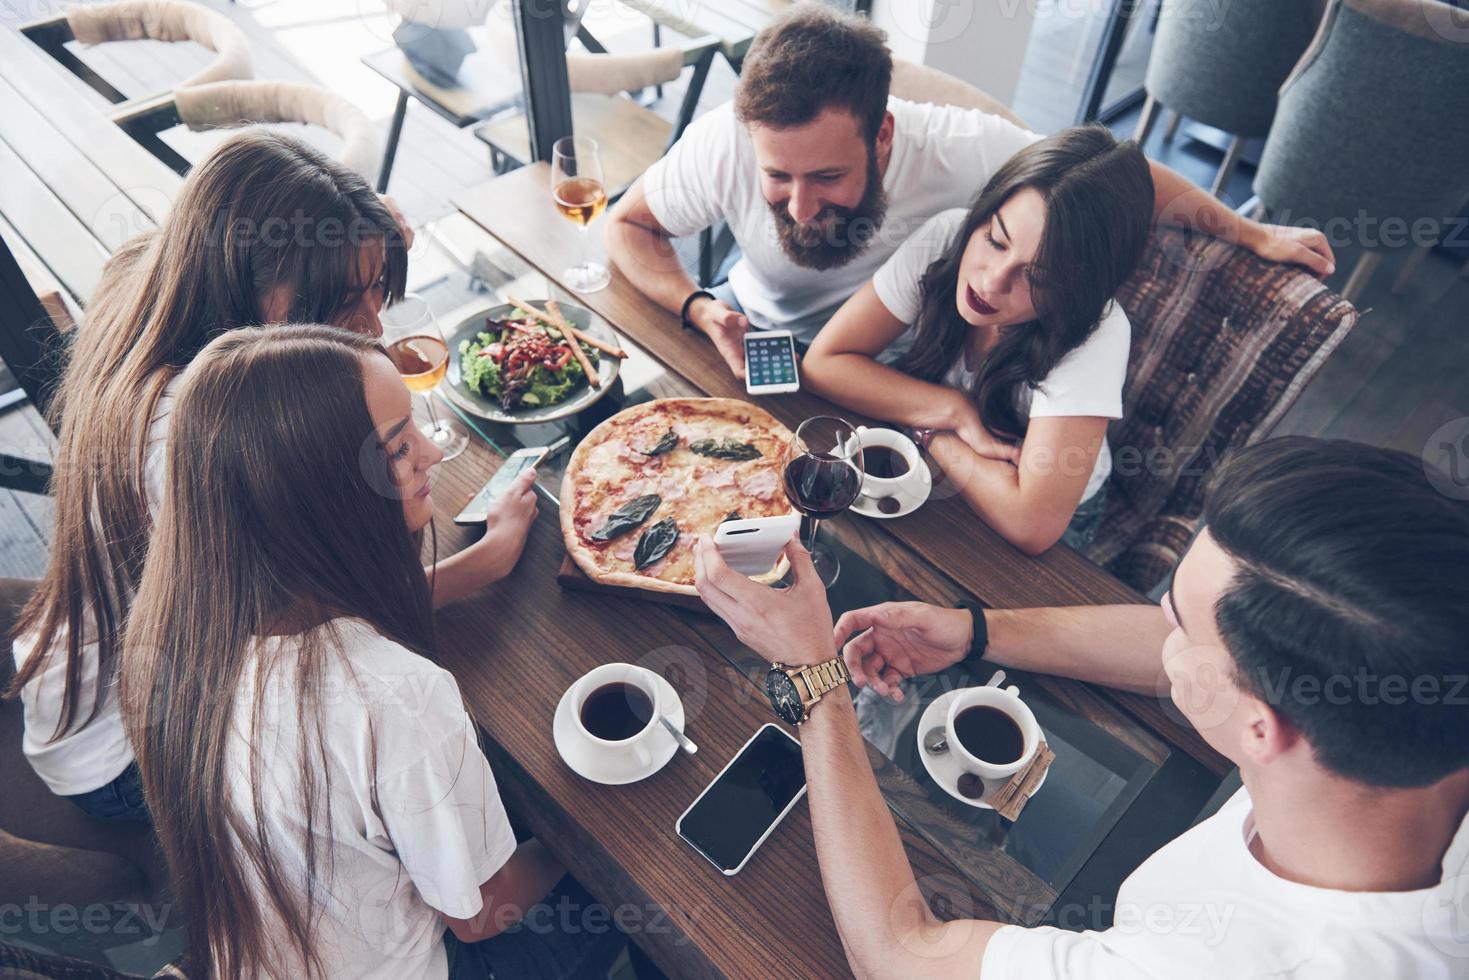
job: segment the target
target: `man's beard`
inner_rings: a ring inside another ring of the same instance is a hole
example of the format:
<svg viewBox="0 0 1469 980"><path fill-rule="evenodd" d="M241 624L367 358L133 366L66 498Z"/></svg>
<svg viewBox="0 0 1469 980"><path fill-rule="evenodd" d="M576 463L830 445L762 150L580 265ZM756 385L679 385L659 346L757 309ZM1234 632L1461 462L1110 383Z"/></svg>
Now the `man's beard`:
<svg viewBox="0 0 1469 980"><path fill-rule="evenodd" d="M878 170L875 151L869 151L865 190L862 199L853 207L830 206L804 227L791 217L786 202L775 204L767 202L774 219L781 246L791 261L800 266L816 270L826 270L844 265L862 253L876 235L884 218L888 202Z"/></svg>

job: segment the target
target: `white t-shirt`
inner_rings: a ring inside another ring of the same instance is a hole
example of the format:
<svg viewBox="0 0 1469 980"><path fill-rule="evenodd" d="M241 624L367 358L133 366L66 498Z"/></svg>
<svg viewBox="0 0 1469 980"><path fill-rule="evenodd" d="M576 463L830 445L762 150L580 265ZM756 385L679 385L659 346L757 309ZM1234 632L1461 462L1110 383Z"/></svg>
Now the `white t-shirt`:
<svg viewBox="0 0 1469 980"><path fill-rule="evenodd" d="M34 770L53 793L66 796L90 792L115 780L135 759L120 717L115 675L103 691L101 711L89 722L81 724L91 714L99 666L96 642L88 642L81 647L79 710L68 733L52 741L62 715L66 667L64 639L57 639L59 649L49 659L44 669L23 688L24 728L22 750ZM179 380L176 375L161 394L148 429L143 485L150 514L157 514L163 493L167 434ZM34 636L17 637L11 650L18 669L34 654Z"/></svg>
<svg viewBox="0 0 1469 980"><path fill-rule="evenodd" d="M1099 417L1117 420L1123 416L1122 397L1130 348L1130 324L1119 303L1109 303L1093 334L1080 346L1063 357L1039 385L1019 392L1017 407L1023 420L1045 417ZM928 267L943 254L954 237L961 232L968 210L954 209L935 216L909 238L878 271L872 282L879 299L895 318L910 325L917 319L921 301L921 280ZM1105 437L1081 500L1088 500L1104 486L1113 466L1109 446ZM968 369L962 356L943 379L947 386L969 390L977 373Z"/></svg>
<svg viewBox="0 0 1469 980"><path fill-rule="evenodd" d="M514 853L517 845L493 777L451 674L358 621L339 619L330 624L340 631L342 657L328 657L319 700L307 705L307 723L321 725L330 776L331 823L314 814L319 874L330 873L316 893L324 908L315 945L328 976L360 978L446 978L443 915L470 919L484 908L479 889ZM258 670L247 670L234 705L234 734L225 753L235 809L254 830L252 787L263 796L268 831L287 880L305 882L298 736L302 722L293 692L298 638L263 640L287 659L270 677L260 729L251 730L251 707L260 678ZM256 743L261 766L258 786L250 777L249 746ZM271 946L284 951L290 945L284 933ZM267 930L281 928L268 919Z"/></svg>
<svg viewBox="0 0 1469 980"><path fill-rule="evenodd" d="M890 203L883 223L864 252L843 266L821 271L793 264L781 246L776 225L761 189L759 166L749 134L735 116L732 104L720 106L692 123L675 146L643 174L643 187L651 212L666 231L676 237L694 234L721 219L727 221L743 255L729 274L729 285L755 328L781 328L832 309L858 291L908 236L932 215L949 208L968 206L998 167L1019 150L1042 138L998 116L973 110L888 99L895 121L894 147L882 181Z"/></svg>
<svg viewBox="0 0 1469 980"><path fill-rule="evenodd" d="M1425 890L1391 893L1358 893L1310 887L1279 878L1258 862L1247 846L1255 834L1250 796L1243 788L1217 813L1150 856L1120 887L1112 929L1078 933L1050 927L1027 929L1007 925L990 938L980 973L984 980L1177 980L1241 980L1285 978L1292 980L1462 980L1469 972L1469 819L1461 825L1444 857L1440 884Z"/></svg>

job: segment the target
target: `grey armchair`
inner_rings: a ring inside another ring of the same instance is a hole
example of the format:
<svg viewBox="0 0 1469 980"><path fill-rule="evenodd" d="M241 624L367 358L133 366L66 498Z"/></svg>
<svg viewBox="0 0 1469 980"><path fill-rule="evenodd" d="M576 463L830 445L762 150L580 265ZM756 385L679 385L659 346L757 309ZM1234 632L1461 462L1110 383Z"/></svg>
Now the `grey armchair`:
<svg viewBox="0 0 1469 980"><path fill-rule="evenodd" d="M1270 129L1279 86L1309 44L1320 12L1321 0L1167 0L1163 4L1145 78L1146 97L1135 138L1144 143L1163 106L1173 112L1170 135L1180 117L1188 117L1233 135L1211 189L1217 197L1226 187L1246 139L1264 137Z"/></svg>
<svg viewBox="0 0 1469 980"><path fill-rule="evenodd" d="M1356 299L1389 248L1407 248L1414 223L1426 219L1442 221L1457 213L1469 196L1469 125L1465 119L1465 93L1469 91L1469 13L1439 0L1332 0L1317 36L1281 90L1276 116L1255 178L1254 189L1264 209L1273 219L1290 223L1304 219L1324 224L1334 240L1344 231L1366 249L1342 292L1348 300Z"/></svg>

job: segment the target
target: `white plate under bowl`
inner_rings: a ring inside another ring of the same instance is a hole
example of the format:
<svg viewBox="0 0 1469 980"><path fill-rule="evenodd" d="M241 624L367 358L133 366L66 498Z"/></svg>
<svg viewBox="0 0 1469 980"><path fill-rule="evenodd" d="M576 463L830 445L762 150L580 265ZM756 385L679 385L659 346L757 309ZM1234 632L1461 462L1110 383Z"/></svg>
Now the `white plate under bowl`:
<svg viewBox="0 0 1469 980"><path fill-rule="evenodd" d="M927 772L937 785L958 801L972 807L990 810L996 809L985 801L1007 783L1009 779L982 779L986 793L981 800L970 799L958 791L957 782L964 771L953 751L935 754L926 751L923 746L923 735L934 728L945 726L950 700L961 693L963 689L948 691L930 703L920 718L917 731L918 753ZM1049 768L1041 777L1031 797L1039 791L1049 774Z"/></svg>
<svg viewBox="0 0 1469 980"><path fill-rule="evenodd" d="M899 511L890 514L884 513L879 509L875 500L861 494L849 509L863 516L881 520L894 519L905 516L913 512L926 502L932 490L932 474L925 461L919 459L917 467L919 479L914 487L905 486L892 495L898 500L901 506Z"/></svg>
<svg viewBox="0 0 1469 980"><path fill-rule="evenodd" d="M575 720L572 699L573 684L558 701L553 720L553 737L558 752L570 768L583 778L606 785L625 785L645 779L659 771L680 750L677 741L663 726L655 721L655 730L651 737L653 741L653 758L647 766L640 766L623 751L593 744L582 734ZM683 731L685 722L684 708L677 692L665 678L655 675L662 688L661 695L665 715L678 731Z"/></svg>

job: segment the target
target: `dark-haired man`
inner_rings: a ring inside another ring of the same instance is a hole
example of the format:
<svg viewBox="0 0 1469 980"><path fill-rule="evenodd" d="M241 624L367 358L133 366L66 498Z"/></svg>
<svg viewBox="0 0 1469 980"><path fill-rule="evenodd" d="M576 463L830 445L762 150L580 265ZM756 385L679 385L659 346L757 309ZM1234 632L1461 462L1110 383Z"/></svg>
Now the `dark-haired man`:
<svg viewBox="0 0 1469 980"><path fill-rule="evenodd" d="M1469 976L1469 821L1469 506L1434 492L1417 458L1347 442L1289 438L1245 449L1222 468L1205 510L1206 527L1180 564L1163 605L971 612L911 603L885 604L845 614L829 635L825 593L803 550L791 547L796 585L779 595L729 571L706 540L696 550L700 593L749 646L787 665L845 664L856 682L901 698L900 679L949 667L967 656L1152 693L1164 690L1210 745L1239 766L1244 787L1217 812L1149 857L1120 887L1112 929L1080 933L969 920L942 923L905 897L917 894L911 869L871 771L844 683L810 707L801 732L817 853L836 923L857 977L1075 978L1291 978L1447 980Z"/></svg>
<svg viewBox="0 0 1469 980"><path fill-rule="evenodd" d="M735 99L697 119L664 158L653 165L611 211L608 232L610 258L647 295L710 337L735 374L744 374L742 335L749 327L790 329L807 344L840 304L857 291L910 234L940 211L967 206L1002 162L1040 137L996 114L889 98L893 65L883 32L862 19L804 3L760 31L745 60ZM1267 259L1301 263L1320 275L1334 269L1331 251L1320 231L1262 225L1242 218L1176 173L1155 163L1156 217L1240 242ZM708 293L698 290L671 247L670 239L697 233L721 220L727 221L742 254L725 284ZM902 339L886 353L889 360L901 352Z"/></svg>

